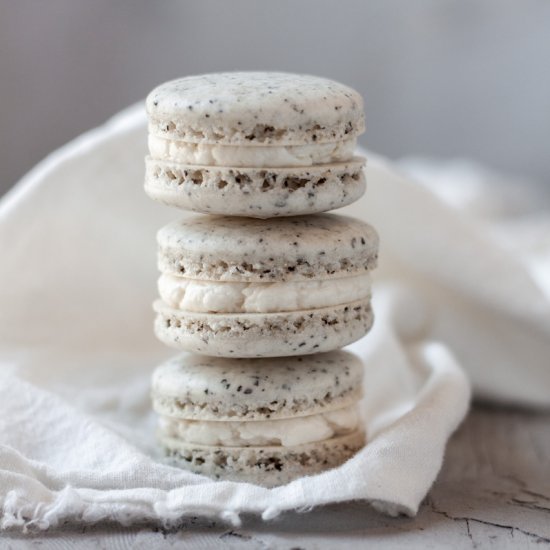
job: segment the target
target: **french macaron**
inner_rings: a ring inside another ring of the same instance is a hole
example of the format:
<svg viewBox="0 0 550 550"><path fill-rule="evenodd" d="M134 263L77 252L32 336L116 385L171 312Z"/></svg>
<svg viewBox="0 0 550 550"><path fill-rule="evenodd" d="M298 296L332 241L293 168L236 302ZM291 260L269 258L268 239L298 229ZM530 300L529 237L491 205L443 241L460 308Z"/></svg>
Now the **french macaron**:
<svg viewBox="0 0 550 550"><path fill-rule="evenodd" d="M152 386L153 409L159 414L158 437L165 455L172 464L218 479L245 481L269 487L286 483L296 478L317 473L341 465L365 444L365 434L357 405L362 395L363 366L360 360L349 352L339 351L300 357L252 359L228 359L185 354L172 359L158 367L153 373Z"/></svg>
<svg viewBox="0 0 550 550"><path fill-rule="evenodd" d="M355 155L357 136L364 131L363 101L358 92L342 84L320 77L272 72L235 72L191 76L161 84L148 95L146 102L149 125L149 155L146 160L145 190L150 197L171 206L203 213L265 218L316 213L341 207L357 200L365 192L364 159Z"/></svg>
<svg viewBox="0 0 550 550"><path fill-rule="evenodd" d="M368 224L356 219L333 214L319 214L267 220L214 216L194 216L166 225L157 233L160 299L153 304L156 312L155 334L166 345L196 353L221 357L267 357L301 355L334 350L355 341L367 333L373 322L371 303L371 272L377 263L378 239L376 231Z"/></svg>

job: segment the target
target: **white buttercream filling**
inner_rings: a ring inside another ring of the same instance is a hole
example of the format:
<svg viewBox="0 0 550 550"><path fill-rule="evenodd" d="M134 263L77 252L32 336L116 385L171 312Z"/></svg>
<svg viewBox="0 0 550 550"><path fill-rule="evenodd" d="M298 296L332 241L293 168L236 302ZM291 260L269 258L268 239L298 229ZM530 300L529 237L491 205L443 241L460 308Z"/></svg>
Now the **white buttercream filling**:
<svg viewBox="0 0 550 550"><path fill-rule="evenodd" d="M306 166L336 162L343 162L352 158L356 147L356 138L338 142L293 146L233 146L213 144L200 144L167 139L150 134L148 138L149 150L152 157L157 159L174 161L183 164L238 167L249 166L257 167Z"/></svg>
<svg viewBox="0 0 550 550"><path fill-rule="evenodd" d="M162 300L172 307L187 311L210 313L262 313L313 309L338 305L370 297L371 289L371 280L369 272L359 275L337 279L266 283L248 283L208 281L189 279L168 274L162 274L158 281L158 289Z"/></svg>
<svg viewBox="0 0 550 550"><path fill-rule="evenodd" d="M262 446L266 445L285 446L293 446L326 440L332 437L350 433L358 428L360 422L357 405L315 415L287 419L250 421L206 421L186 420L163 416L159 417L159 425L164 435L182 440L187 443L217 446Z"/></svg>

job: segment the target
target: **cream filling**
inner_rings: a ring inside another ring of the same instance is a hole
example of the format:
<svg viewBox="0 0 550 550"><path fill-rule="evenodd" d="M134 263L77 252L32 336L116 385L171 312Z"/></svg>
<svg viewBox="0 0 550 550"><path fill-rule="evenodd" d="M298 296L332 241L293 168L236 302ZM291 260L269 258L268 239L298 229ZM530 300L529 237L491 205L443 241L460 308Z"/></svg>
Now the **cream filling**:
<svg viewBox="0 0 550 550"><path fill-rule="evenodd" d="M266 283L244 283L195 280L162 273L158 281L158 290L163 301L172 307L187 311L210 313L260 313L290 311L328 307L368 298L371 292L371 280L369 273L337 279Z"/></svg>
<svg viewBox="0 0 550 550"><path fill-rule="evenodd" d="M208 421L186 420L163 416L159 417L159 425L164 435L182 440L187 443L216 446L293 446L326 440L332 437L351 433L359 427L360 421L357 405L353 405L342 409L309 416L275 420L243 421Z"/></svg>
<svg viewBox="0 0 550 550"><path fill-rule="evenodd" d="M343 162L352 158L356 147L356 138L338 142L293 146L230 146L226 145L193 143L167 139L150 134L148 138L149 152L154 159L168 160L184 164L241 167L245 166L262 167L275 167L308 166L336 162Z"/></svg>

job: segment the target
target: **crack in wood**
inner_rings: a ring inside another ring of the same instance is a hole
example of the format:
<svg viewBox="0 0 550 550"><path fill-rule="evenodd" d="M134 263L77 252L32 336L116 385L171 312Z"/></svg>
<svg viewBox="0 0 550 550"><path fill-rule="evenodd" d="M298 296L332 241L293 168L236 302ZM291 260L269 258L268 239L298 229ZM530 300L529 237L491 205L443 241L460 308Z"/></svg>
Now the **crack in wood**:
<svg viewBox="0 0 550 550"><path fill-rule="evenodd" d="M466 526L468 538L470 539L473 548L477 548L477 544L474 540L470 529L470 523L468 519L466 519Z"/></svg>
<svg viewBox="0 0 550 550"><path fill-rule="evenodd" d="M531 532L513 525L489 521L467 516L454 516L443 510L438 509L432 499L429 500L430 509L435 513L443 516L452 521L466 521L468 534L470 535L470 530L468 522L474 522L498 528L510 530L512 538L514 536L514 532L516 531L534 539L538 543L550 543L550 537L541 536L540 534Z"/></svg>

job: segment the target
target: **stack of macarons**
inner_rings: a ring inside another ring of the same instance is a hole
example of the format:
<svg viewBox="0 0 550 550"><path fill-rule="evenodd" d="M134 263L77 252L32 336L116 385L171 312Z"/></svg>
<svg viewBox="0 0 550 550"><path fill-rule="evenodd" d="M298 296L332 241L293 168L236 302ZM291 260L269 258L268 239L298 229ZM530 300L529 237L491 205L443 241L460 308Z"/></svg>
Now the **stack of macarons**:
<svg viewBox="0 0 550 550"><path fill-rule="evenodd" d="M159 441L172 463L212 477L248 481L269 487L336 466L348 459L365 443L357 408L362 386L362 362L340 348L364 336L372 325L370 273L377 261L378 239L375 229L360 220L323 212L355 202L365 192L364 159L354 156L356 138L364 129L362 99L356 91L335 82L315 77L276 73L223 73L183 78L160 85L147 98L150 155L146 159L145 191L152 198L172 206L200 213L169 224L158 231L159 299L155 303L155 333L162 342L186 352L157 368L153 376L153 405L159 416Z"/></svg>

